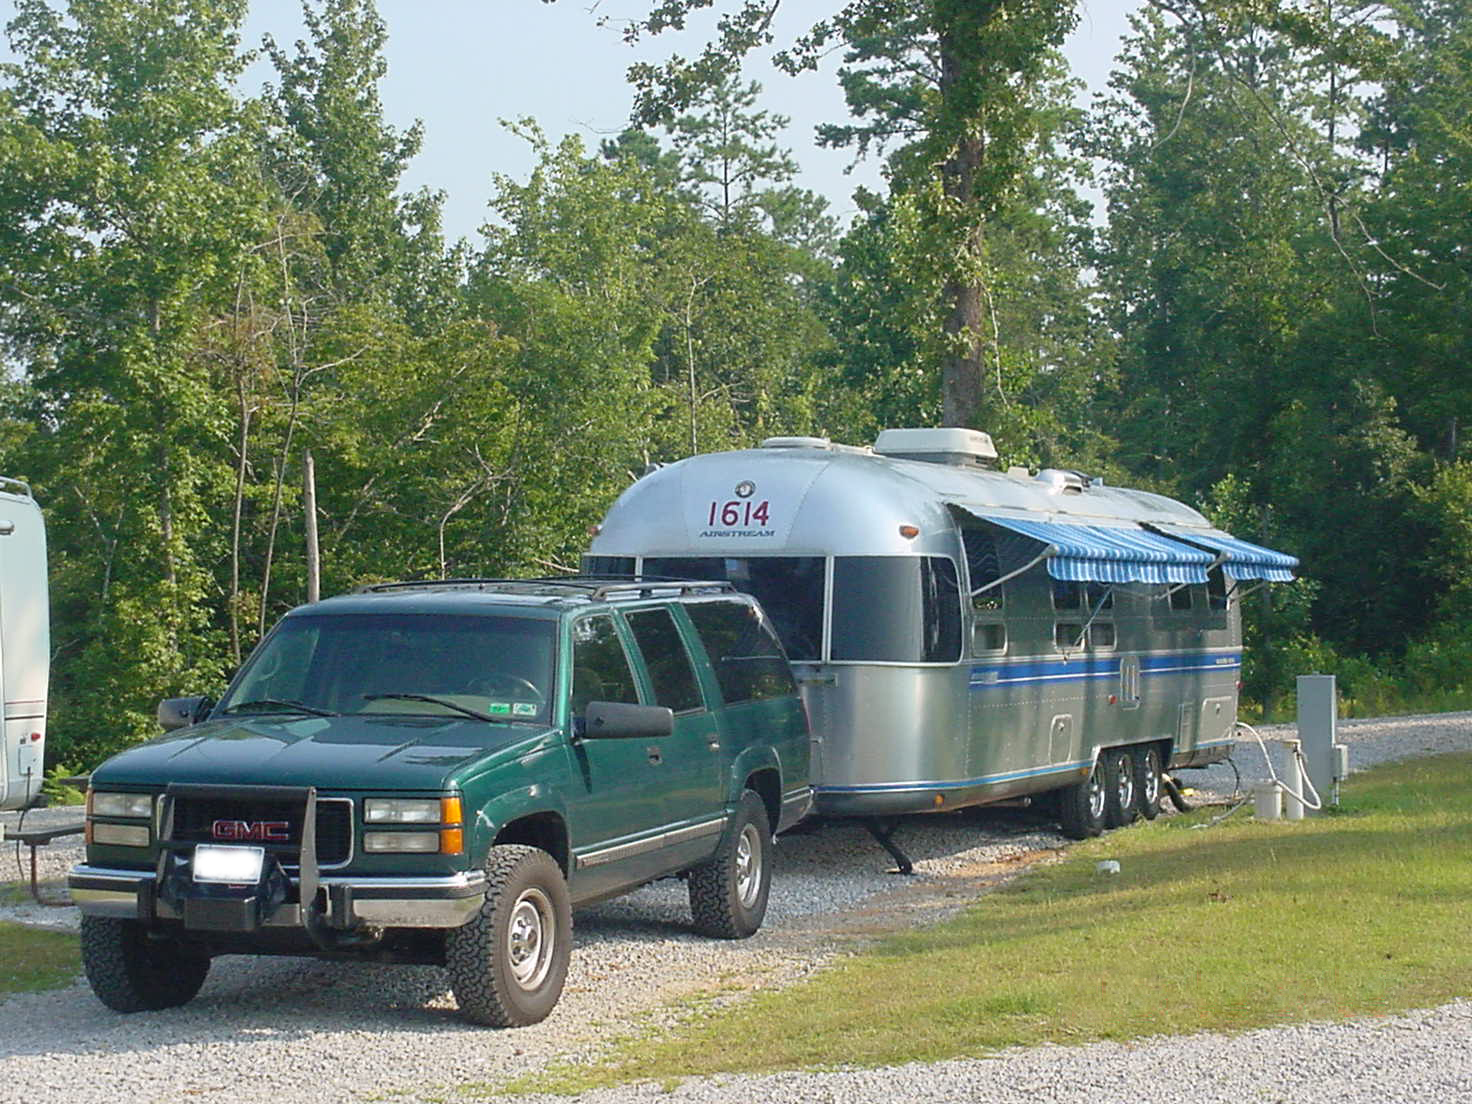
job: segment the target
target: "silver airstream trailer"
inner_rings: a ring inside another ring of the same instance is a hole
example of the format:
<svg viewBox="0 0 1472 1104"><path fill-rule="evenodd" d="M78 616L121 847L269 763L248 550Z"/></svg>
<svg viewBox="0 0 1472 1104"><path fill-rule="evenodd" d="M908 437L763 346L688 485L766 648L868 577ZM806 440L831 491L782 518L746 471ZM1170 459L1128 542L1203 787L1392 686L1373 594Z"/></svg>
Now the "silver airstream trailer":
<svg viewBox="0 0 1472 1104"><path fill-rule="evenodd" d="M1190 508L1159 495L1112 487L1070 471L995 470L996 452L988 435L967 429L886 429L870 449L813 438L773 438L757 449L700 455L654 470L630 486L609 510L584 560L584 569L598 574L724 579L758 598L773 619L803 691L814 734L813 778L818 813L882 819L1052 792L1064 830L1078 838L1159 810L1163 771L1217 762L1231 751L1241 664L1240 594L1261 581L1290 579L1297 559L1231 538Z"/></svg>

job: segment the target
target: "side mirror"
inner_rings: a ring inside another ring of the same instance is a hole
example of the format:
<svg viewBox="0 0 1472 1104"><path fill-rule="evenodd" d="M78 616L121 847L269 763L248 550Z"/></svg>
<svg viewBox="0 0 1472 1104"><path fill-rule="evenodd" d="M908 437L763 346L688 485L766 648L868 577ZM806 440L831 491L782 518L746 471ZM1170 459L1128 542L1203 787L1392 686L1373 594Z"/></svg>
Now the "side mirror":
<svg viewBox="0 0 1472 1104"><path fill-rule="evenodd" d="M203 718L214 704L212 700L205 696L190 696L186 697L164 699L159 703L157 711L157 721L166 732L189 726L196 723Z"/></svg>
<svg viewBox="0 0 1472 1104"><path fill-rule="evenodd" d="M668 736L673 732L673 711L667 707L600 701L593 701L587 704L582 736L586 738L658 738Z"/></svg>

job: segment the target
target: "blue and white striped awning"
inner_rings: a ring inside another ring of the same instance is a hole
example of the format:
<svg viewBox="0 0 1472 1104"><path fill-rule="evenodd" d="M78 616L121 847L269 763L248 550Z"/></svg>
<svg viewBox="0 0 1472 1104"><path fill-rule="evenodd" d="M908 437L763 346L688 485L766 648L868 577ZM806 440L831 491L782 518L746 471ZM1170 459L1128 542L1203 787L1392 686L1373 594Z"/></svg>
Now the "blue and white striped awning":
<svg viewBox="0 0 1472 1104"><path fill-rule="evenodd" d="M1161 524L1150 527L1164 535L1213 552L1222 557L1222 568L1226 576L1235 580L1260 580L1280 582L1292 581L1294 569L1300 561L1295 557L1244 541L1217 530L1201 530Z"/></svg>
<svg viewBox="0 0 1472 1104"><path fill-rule="evenodd" d="M1212 553L1136 526L1096 526L977 514L981 519L1056 549L1046 561L1048 574L1059 580L1114 583L1136 582L1157 584L1206 583L1208 567L1218 558Z"/></svg>

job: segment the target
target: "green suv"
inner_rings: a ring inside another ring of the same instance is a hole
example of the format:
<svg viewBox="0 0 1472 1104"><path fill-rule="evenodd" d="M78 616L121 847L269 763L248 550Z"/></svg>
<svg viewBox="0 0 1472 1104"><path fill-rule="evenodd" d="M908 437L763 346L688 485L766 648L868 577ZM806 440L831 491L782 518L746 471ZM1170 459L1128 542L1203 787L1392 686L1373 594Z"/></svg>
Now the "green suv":
<svg viewBox="0 0 1472 1104"><path fill-rule="evenodd" d="M695 929L711 936L742 939L761 927L769 892L772 835L801 819L810 806L808 724L780 645L758 605L726 584L562 579L385 584L294 610L265 638L217 704L202 698L169 699L158 707L167 734L109 759L94 771L88 797L86 858L68 877L81 914L85 974L103 1004L123 1012L179 1006L199 992L213 955L234 953L345 956L445 966L463 1014L479 1023L510 1027L541 1021L560 996L570 954L571 909L673 874L687 879Z"/></svg>

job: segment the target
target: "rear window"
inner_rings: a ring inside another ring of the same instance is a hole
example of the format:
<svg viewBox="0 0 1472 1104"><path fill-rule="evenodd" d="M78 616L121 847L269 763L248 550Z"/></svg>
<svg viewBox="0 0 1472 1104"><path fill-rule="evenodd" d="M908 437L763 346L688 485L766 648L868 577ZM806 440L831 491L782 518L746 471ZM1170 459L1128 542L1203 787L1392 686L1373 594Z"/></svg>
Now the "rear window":
<svg viewBox="0 0 1472 1104"><path fill-rule="evenodd" d="M738 602L699 602L684 606L710 658L724 702L729 705L797 694L796 687L777 637L755 607Z"/></svg>
<svg viewBox="0 0 1472 1104"><path fill-rule="evenodd" d="M833 660L884 662L955 662L960 658L961 642L960 596L955 563L946 557L837 557L834 562L833 607L831 653Z"/></svg>

